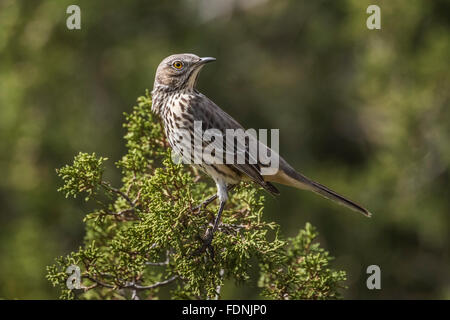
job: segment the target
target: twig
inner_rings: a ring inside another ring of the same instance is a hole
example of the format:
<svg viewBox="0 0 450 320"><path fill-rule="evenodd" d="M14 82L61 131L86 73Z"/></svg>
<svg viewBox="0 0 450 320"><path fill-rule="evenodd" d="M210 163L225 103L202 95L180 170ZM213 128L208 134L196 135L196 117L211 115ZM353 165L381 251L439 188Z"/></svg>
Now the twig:
<svg viewBox="0 0 450 320"><path fill-rule="evenodd" d="M98 286L99 284L97 282L93 282L95 283L89 286L81 286L81 290L82 288L84 292L86 292Z"/></svg>
<svg viewBox="0 0 450 320"><path fill-rule="evenodd" d="M131 200L127 194L118 189L111 186L108 182L103 181L102 180L101 185L112 192L117 194L124 198L134 209L135 205L132 200Z"/></svg>
<svg viewBox="0 0 450 320"><path fill-rule="evenodd" d="M168 265L169 261L167 259L166 261L160 262L148 262L144 263L147 265L154 266L163 266Z"/></svg>
<svg viewBox="0 0 450 320"><path fill-rule="evenodd" d="M108 288L116 288L117 286L111 284L105 283L99 280L89 276L86 277L86 278L96 283L101 286Z"/></svg>
<svg viewBox="0 0 450 320"><path fill-rule="evenodd" d="M135 207L140 198L142 189L139 189L136 197L132 202L133 209Z"/></svg>
<svg viewBox="0 0 450 320"><path fill-rule="evenodd" d="M138 285L134 284L130 287L138 290L144 290L151 289L168 284L172 282L178 278L178 275L175 275L170 278L163 281L157 282L151 285L145 286Z"/></svg>
<svg viewBox="0 0 450 320"><path fill-rule="evenodd" d="M87 276L88 279L103 287L114 289L114 288L121 289L126 289L128 288L136 290L146 290L151 289L168 284L172 282L178 278L178 274L170 278L163 281L157 282L151 285L144 286L136 284L133 282L123 285L115 285L107 283L104 282L89 276Z"/></svg>
<svg viewBox="0 0 450 320"><path fill-rule="evenodd" d="M136 290L132 290L131 300L140 300L139 295L138 297L137 292Z"/></svg>
<svg viewBox="0 0 450 320"><path fill-rule="evenodd" d="M243 229L248 229L248 226L241 224L228 224L222 223L218 226L218 230L222 232L227 234L231 234L231 231L233 231L237 234Z"/></svg>
<svg viewBox="0 0 450 320"><path fill-rule="evenodd" d="M129 196L131 189L133 185L136 180L136 174L137 173L133 172L133 176L132 180L131 180L126 192L126 195Z"/></svg>
<svg viewBox="0 0 450 320"><path fill-rule="evenodd" d="M154 266L163 266L168 265L170 261L170 257L169 255L170 253L168 249L166 252L166 260L161 262L148 262L144 263L147 265Z"/></svg>
<svg viewBox="0 0 450 320"><path fill-rule="evenodd" d="M217 285L216 289L216 293L215 300L218 300L220 296L221 289L221 285ZM223 278L224 273L224 269L221 269L219 272L220 277Z"/></svg>

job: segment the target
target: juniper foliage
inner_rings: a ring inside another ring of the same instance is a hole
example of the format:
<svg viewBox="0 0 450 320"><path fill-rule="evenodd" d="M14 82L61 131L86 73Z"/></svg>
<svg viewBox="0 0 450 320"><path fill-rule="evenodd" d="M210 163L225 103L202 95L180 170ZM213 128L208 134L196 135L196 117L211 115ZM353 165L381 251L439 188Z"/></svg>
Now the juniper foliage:
<svg viewBox="0 0 450 320"><path fill-rule="evenodd" d="M258 284L264 297L274 299L322 299L339 298L346 276L344 271L335 271L329 267L331 256L316 243L317 233L309 223L296 237L284 239L277 224L263 220L264 197L252 186L244 184L234 190L222 216L222 223L213 241L215 256L193 254L201 244L199 239L213 219L217 206L213 203L207 209L195 210L195 206L208 196L214 194L215 188L194 169L172 162L168 146L162 134L161 125L151 114L151 100L147 91L130 114L125 114L126 141L127 153L116 164L122 173L122 186L116 188L103 178L105 158L93 154L79 153L75 158L72 165L67 165L56 171L65 184L59 189L67 197L84 196L86 201L96 201L96 210L85 215L86 233L83 246L66 256L57 258L55 264L47 267L47 279L60 289L62 299L161 299L161 288L166 287L171 299L209 299L220 298L220 292L225 280L232 280L239 284L248 281L252 275L251 269L254 264L258 265L260 273ZM80 286L73 289L68 289L74 278L66 271L71 264L80 267Z"/></svg>

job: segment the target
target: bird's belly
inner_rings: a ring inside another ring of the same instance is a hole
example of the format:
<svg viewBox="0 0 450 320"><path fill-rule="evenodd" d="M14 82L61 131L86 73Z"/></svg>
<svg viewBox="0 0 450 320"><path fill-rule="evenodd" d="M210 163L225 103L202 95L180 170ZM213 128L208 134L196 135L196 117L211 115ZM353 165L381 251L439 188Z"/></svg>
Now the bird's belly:
<svg viewBox="0 0 450 320"><path fill-rule="evenodd" d="M195 146L197 142L194 137L194 121L195 117L192 109L184 102L190 99L186 96L184 100L180 98L172 100L170 104L170 108L166 109L163 117L166 137L174 153L183 163L195 166L215 180L219 179L229 184L235 184L242 180L241 173L230 165L224 164L225 161L221 157L212 155L208 152L205 152L205 142L200 140L200 146Z"/></svg>
<svg viewBox="0 0 450 320"><path fill-rule="evenodd" d="M211 177L215 180L219 179L223 181L228 184L238 184L241 180L241 175L237 172L227 165L223 164L207 164L203 163L193 165L198 168Z"/></svg>

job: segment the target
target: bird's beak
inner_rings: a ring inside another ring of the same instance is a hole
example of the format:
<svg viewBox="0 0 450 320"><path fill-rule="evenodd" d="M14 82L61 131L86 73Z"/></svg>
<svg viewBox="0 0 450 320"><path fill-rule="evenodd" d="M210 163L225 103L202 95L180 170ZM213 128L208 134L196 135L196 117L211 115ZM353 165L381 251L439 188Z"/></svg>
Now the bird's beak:
<svg viewBox="0 0 450 320"><path fill-rule="evenodd" d="M203 65L207 63L212 62L216 60L216 58L210 57L202 57L198 62L199 65Z"/></svg>

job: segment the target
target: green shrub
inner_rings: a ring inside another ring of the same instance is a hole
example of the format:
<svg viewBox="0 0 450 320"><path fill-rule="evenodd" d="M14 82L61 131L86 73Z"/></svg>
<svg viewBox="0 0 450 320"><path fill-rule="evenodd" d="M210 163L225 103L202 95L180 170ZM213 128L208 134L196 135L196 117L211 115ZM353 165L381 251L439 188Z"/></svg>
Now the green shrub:
<svg viewBox="0 0 450 320"><path fill-rule="evenodd" d="M193 299L220 298L220 289L227 278L241 284L251 277L252 264L258 263L260 273L258 284L264 297L274 299L321 299L338 298L340 289L346 277L345 272L332 270L329 266L330 256L314 242L318 234L309 223L295 238L282 239L278 224L263 220L264 197L252 186L243 184L234 190L222 216L222 223L213 240L214 257L207 254L193 255L202 243L198 240L214 217L216 206L212 203L207 209L197 210L193 208L203 200L217 191L191 167L174 164L171 160L168 145L162 134L161 126L151 115L151 100L148 94L140 98L132 113L126 115L126 145L129 151L117 164L123 175L121 187L116 188L103 179L104 163L107 159L91 154L79 153L71 164L56 171L65 183L60 189L67 197L83 195L87 201L96 201L98 209L85 215L86 233L83 246L66 256L58 258L55 264L48 267L47 277L53 285L60 287L62 299L160 299L160 289L167 285L170 289L170 297L174 299ZM65 272L71 264L80 267L81 283L80 288L68 289L67 282L70 275Z"/></svg>

